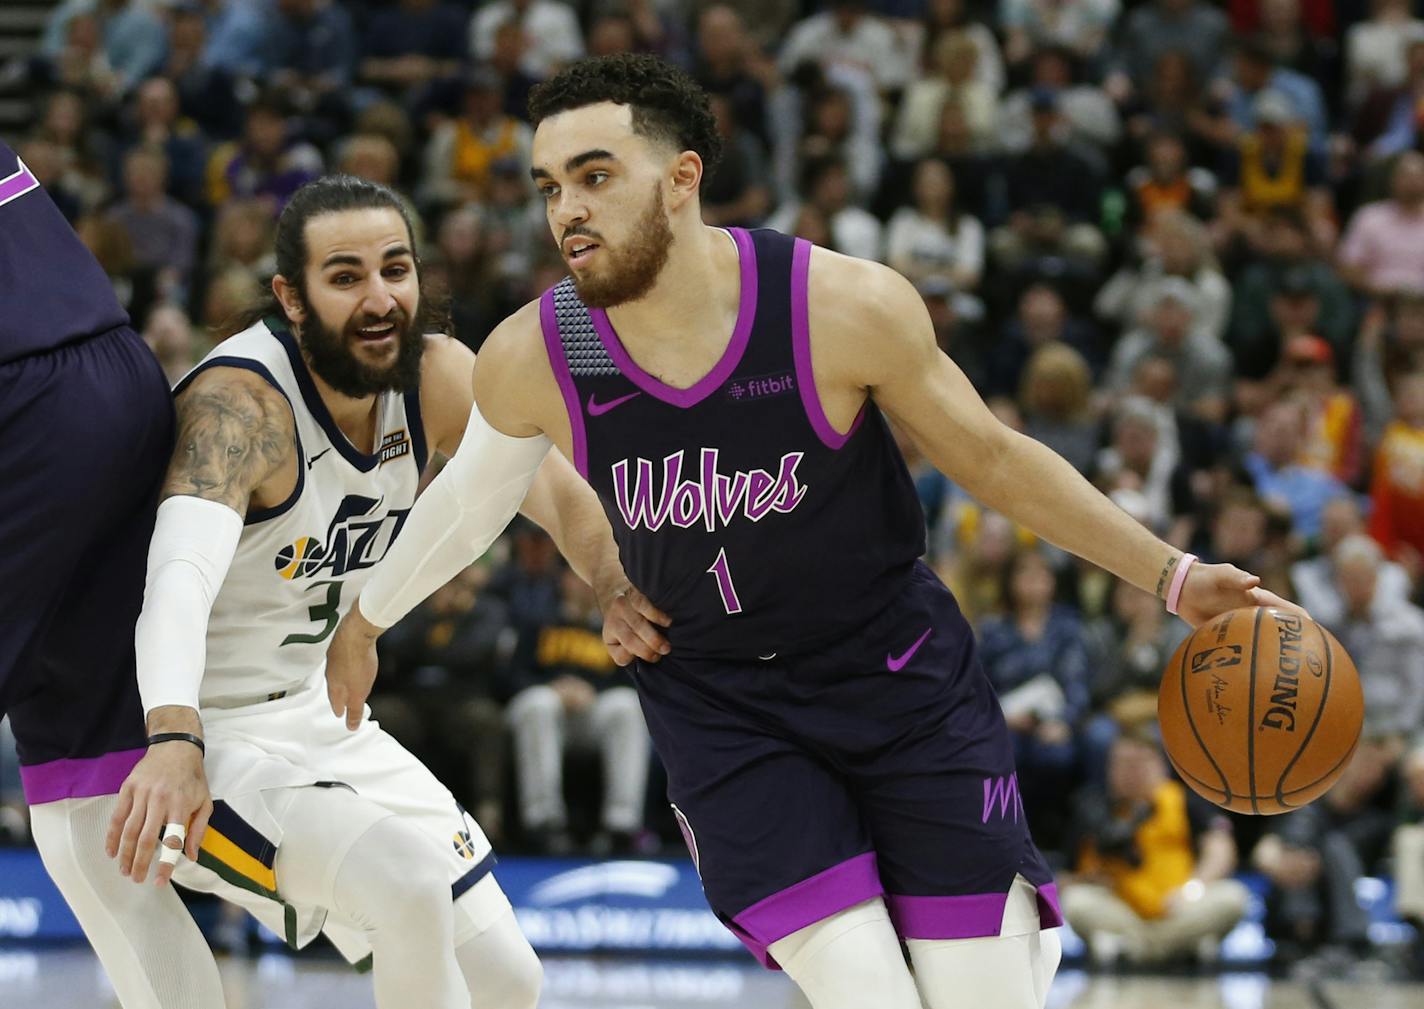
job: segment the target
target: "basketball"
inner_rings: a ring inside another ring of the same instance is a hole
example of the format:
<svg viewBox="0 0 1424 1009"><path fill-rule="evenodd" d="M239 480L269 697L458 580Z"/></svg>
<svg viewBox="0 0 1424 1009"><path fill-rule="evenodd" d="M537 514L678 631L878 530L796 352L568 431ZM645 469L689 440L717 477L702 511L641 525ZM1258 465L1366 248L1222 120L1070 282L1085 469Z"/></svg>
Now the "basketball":
<svg viewBox="0 0 1424 1009"><path fill-rule="evenodd" d="M1228 612L1201 626L1174 652L1159 689L1158 715L1167 756L1184 782L1198 794L1229 811L1266 815L1282 813L1306 805L1326 792L1342 773L1357 746L1363 723L1363 697L1356 668L1337 640L1315 622L1278 609L1251 607Z"/></svg>

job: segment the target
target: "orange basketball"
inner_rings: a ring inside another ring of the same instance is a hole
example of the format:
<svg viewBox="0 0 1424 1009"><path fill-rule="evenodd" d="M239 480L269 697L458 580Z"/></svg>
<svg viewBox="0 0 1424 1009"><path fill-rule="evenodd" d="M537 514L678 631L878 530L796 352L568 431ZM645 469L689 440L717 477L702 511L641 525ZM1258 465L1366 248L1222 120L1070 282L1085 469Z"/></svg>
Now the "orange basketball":
<svg viewBox="0 0 1424 1009"><path fill-rule="evenodd" d="M1188 787L1223 808L1240 813L1278 814L1307 804L1326 792L1343 771L1355 749L1363 724L1363 697L1356 668L1337 640L1313 621L1277 609L1252 607L1230 611L1199 627L1174 653L1159 690L1158 714L1167 755Z"/></svg>

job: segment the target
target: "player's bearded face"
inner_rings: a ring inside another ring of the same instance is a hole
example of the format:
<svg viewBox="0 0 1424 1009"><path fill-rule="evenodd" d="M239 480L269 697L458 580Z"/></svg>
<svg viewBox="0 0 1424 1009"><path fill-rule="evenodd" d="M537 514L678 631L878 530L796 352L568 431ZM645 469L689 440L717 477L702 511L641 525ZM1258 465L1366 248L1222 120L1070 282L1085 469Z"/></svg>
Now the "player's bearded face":
<svg viewBox="0 0 1424 1009"><path fill-rule="evenodd" d="M603 232L591 228L571 227L560 238L561 248L567 238L583 234L600 243L604 255L586 267L573 266L573 277L578 296L589 307L605 309L642 298L650 292L668 259L674 237L669 224L660 186L656 184L643 212L627 231L628 237L616 245L606 245Z"/></svg>
<svg viewBox="0 0 1424 1009"><path fill-rule="evenodd" d="M356 399L390 390L405 392L417 388L424 346L425 318L425 298L419 298L412 314L398 303L383 317L375 317L362 310L343 320L328 320L309 304L306 319L300 327L299 338L313 371L337 392ZM397 345L395 356L384 363L372 360L364 345L383 327L393 327Z"/></svg>

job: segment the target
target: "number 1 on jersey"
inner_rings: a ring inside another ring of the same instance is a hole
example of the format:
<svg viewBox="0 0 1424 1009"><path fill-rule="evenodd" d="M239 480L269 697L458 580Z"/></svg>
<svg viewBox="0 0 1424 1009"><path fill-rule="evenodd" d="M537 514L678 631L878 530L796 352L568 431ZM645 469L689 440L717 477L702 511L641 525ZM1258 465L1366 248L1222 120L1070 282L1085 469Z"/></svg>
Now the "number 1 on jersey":
<svg viewBox="0 0 1424 1009"><path fill-rule="evenodd" d="M715 561L706 571L715 575L719 592L727 614L732 615L742 612L742 608L731 579L725 548L721 548Z"/></svg>

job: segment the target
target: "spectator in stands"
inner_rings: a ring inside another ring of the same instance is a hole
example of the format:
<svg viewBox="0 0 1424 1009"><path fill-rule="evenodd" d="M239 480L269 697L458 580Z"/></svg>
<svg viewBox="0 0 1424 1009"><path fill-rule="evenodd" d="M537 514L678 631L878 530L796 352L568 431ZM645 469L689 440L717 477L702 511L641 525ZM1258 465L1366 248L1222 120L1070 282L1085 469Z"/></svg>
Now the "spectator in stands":
<svg viewBox="0 0 1424 1009"><path fill-rule="evenodd" d="M1198 320L1198 296L1195 288L1182 277L1166 276L1156 282L1152 295L1144 300L1150 306L1138 326L1123 336L1114 349L1105 382L1110 392L1121 393L1128 389L1137 366L1147 356L1168 358L1176 366L1178 377L1177 405L1209 421L1220 422L1225 418L1230 401L1232 366L1229 351Z"/></svg>
<svg viewBox="0 0 1424 1009"><path fill-rule="evenodd" d="M469 51L477 62L487 61L493 53L496 32L503 25L512 21L521 28L525 44L522 67L525 73L537 80L542 80L564 65L584 56L584 43L575 12L569 5L558 0L496 0L479 8L471 21L469 32Z"/></svg>
<svg viewBox="0 0 1424 1009"><path fill-rule="evenodd" d="M804 62L816 63L826 70L838 63L866 71L877 88L883 91L899 89L907 83L914 65L895 33L880 17L867 13L865 0L831 0L827 10L813 14L793 26L781 48L778 64L783 75L789 77Z"/></svg>
<svg viewBox="0 0 1424 1009"><path fill-rule="evenodd" d="M996 261L1009 270L1032 269L1046 258L1064 262L1081 274L1094 274L1106 252L1106 243L1097 225L1103 189L1102 166L1076 146L1068 142L1056 92L1041 88L1032 98L1033 142L1027 150L1006 157L1003 171L1007 201L1012 210L1008 224L996 230L990 239Z"/></svg>
<svg viewBox="0 0 1424 1009"><path fill-rule="evenodd" d="M523 30L516 21L510 20L501 24L495 31L492 52L485 67L499 78L504 96L503 110L506 115L527 123L529 119L528 106L529 95L540 79L524 71L524 56L529 46Z"/></svg>
<svg viewBox="0 0 1424 1009"><path fill-rule="evenodd" d="M489 569L477 565L466 570L439 589L381 639L380 674L371 703L372 717L404 744L435 766L455 773L442 776L491 838L501 837L509 740L501 702L507 700L511 686L500 669L515 646L506 606L486 591Z"/></svg>
<svg viewBox="0 0 1424 1009"><path fill-rule="evenodd" d="M808 162L803 173L805 202L823 218L831 236L831 247L845 254L871 260L879 260L882 248L882 230L879 221L871 214L852 203L852 184L846 164L839 158L832 156ZM799 201L782 204L767 222L768 227L790 234L795 233L801 208Z"/></svg>
<svg viewBox="0 0 1424 1009"><path fill-rule="evenodd" d="M1039 48L1054 46L1065 49L1087 62L1096 60L1102 51L1112 25L1121 10L1118 0L1063 0L1059 3L1042 0L999 0L999 23L1005 34L1005 57L1011 67L1026 63Z"/></svg>
<svg viewBox="0 0 1424 1009"><path fill-rule="evenodd" d="M752 131L743 128L737 118L736 106L731 96L725 93L714 93L709 100L722 142L722 155L710 178L704 179L700 195L704 222L714 226L756 226L766 216L771 204L767 162L761 142Z"/></svg>
<svg viewBox="0 0 1424 1009"><path fill-rule="evenodd" d="M1232 64L1232 76L1220 85L1225 94L1224 112L1238 133L1244 134L1275 121L1288 121L1303 130L1307 147L1318 152L1323 150L1328 134L1328 115L1320 86L1312 79L1277 64L1269 48L1257 37L1243 40L1237 44ZM1265 104L1260 99L1269 94L1279 98Z"/></svg>
<svg viewBox="0 0 1424 1009"><path fill-rule="evenodd" d="M200 63L235 79L250 79L259 77L270 68L270 55L266 45L269 31L270 5L249 0L183 0L179 9L198 15L205 24L206 43L200 54Z"/></svg>
<svg viewBox="0 0 1424 1009"><path fill-rule="evenodd" d="M1287 342L1296 335L1315 334L1327 339L1339 358L1350 346L1354 332L1355 310L1348 287L1329 264L1316 255L1304 217L1296 210L1280 209L1264 214L1260 235L1261 257L1241 270L1234 288L1229 338L1240 376L1255 380L1264 379L1276 366Z"/></svg>
<svg viewBox="0 0 1424 1009"><path fill-rule="evenodd" d="M259 200L244 200L235 199L227 202L218 210L213 228L207 266L209 276L217 276L231 267L240 267L261 278L269 278L276 273L275 243L275 223L267 206Z"/></svg>
<svg viewBox="0 0 1424 1009"><path fill-rule="evenodd" d="M63 44L60 50L39 66L38 76L46 83L73 89L97 105L104 106L118 99L123 85L121 79L111 66L101 38L98 18L92 13L83 13L71 18L65 27Z"/></svg>
<svg viewBox="0 0 1424 1009"><path fill-rule="evenodd" d="M845 162L853 187L852 201L863 206L876 191L884 161L880 138L879 100L872 91L842 73L837 73L838 81L817 85L805 92L803 106L805 117L798 143L794 145L795 164L806 165L810 160L833 157Z"/></svg>
<svg viewBox="0 0 1424 1009"><path fill-rule="evenodd" d="M195 121L180 112L178 93L172 81L165 77L152 77L137 87L127 139L130 145L140 145L161 150L169 163L168 188L172 195L190 206L199 206L202 198L208 152L206 139Z"/></svg>
<svg viewBox="0 0 1424 1009"><path fill-rule="evenodd" d="M1377 869L1388 848L1394 826L1392 772L1398 755L1387 745L1366 736L1342 776L1325 796L1298 810L1269 819L1268 831L1252 853L1253 866L1268 877L1272 885L1266 901L1266 932L1276 945L1275 961L1286 966L1316 952L1319 968L1340 975L1372 954L1368 936L1368 917L1355 898L1355 881Z"/></svg>
<svg viewBox="0 0 1424 1009"><path fill-rule="evenodd" d="M1158 963L1191 954L1214 960L1217 945L1245 914L1249 893L1243 885L1230 877L1237 863L1237 850L1228 819L1168 776L1164 757L1153 738L1139 730L1123 734L1111 745L1105 786L1090 787L1075 802L1076 861L1071 882L1065 881L1061 900L1068 922L1086 940L1095 962L1111 963L1121 954L1134 963Z"/></svg>
<svg viewBox="0 0 1424 1009"><path fill-rule="evenodd" d="M424 167L419 198L424 203L441 207L470 201L479 202L488 199L494 163L509 157L528 165L533 132L525 124L503 113L499 79L487 71L472 71L465 78L460 114L436 127L425 150Z"/></svg>
<svg viewBox="0 0 1424 1009"><path fill-rule="evenodd" d="M359 55L359 44L352 19L346 7L332 0L275 0L277 15L269 21L271 29L266 46L271 68L266 83L280 90L309 120L309 128L324 141L333 138L337 129L347 124L349 86L355 77Z"/></svg>
<svg viewBox="0 0 1424 1009"><path fill-rule="evenodd" d="M1254 481L1257 492L1265 499L1282 504L1291 516L1296 532L1308 539L1319 535L1323 508L1333 498L1349 495L1349 490L1332 475L1320 469L1299 463L1306 433L1307 414L1304 404L1294 398L1273 403L1263 411L1256 423L1253 451L1244 458L1244 466Z"/></svg>
<svg viewBox="0 0 1424 1009"><path fill-rule="evenodd" d="M1159 689L1164 668L1180 643L1191 633L1190 625L1168 614L1154 595L1119 579L1113 581L1108 613L1084 625L1092 675L1091 688L1094 710L1101 713L1093 715L1080 732L1089 784L1100 787L1106 782L1108 759L1113 741L1123 732L1152 731L1156 721Z"/></svg>
<svg viewBox="0 0 1424 1009"><path fill-rule="evenodd" d="M1175 212L1203 221L1211 218L1216 204L1217 180L1209 170L1190 165L1187 148L1181 137L1173 133L1159 132L1148 135L1145 144L1145 162L1128 172L1126 183L1129 196L1128 221L1133 228L1154 227L1157 215L1168 212Z"/></svg>
<svg viewBox="0 0 1424 1009"><path fill-rule="evenodd" d="M1302 335L1292 338L1286 347L1277 380L1280 395L1298 399L1305 406L1307 429L1299 461L1330 473L1347 485L1356 486L1362 477L1366 461L1362 410L1353 393L1338 383L1334 353L1329 344L1318 336Z"/></svg>
<svg viewBox="0 0 1424 1009"><path fill-rule="evenodd" d="M387 186L396 192L397 197L404 206L411 223L412 234L418 247L423 245L425 237L424 220L413 201L403 193L400 179L401 161L399 150L387 136L373 132L355 132L337 144L335 170Z"/></svg>
<svg viewBox="0 0 1424 1009"><path fill-rule="evenodd" d="M1358 107L1373 91L1398 88L1404 82L1406 73L1406 44L1412 40L1424 37L1424 23L1412 14L1410 0L1370 0L1370 17L1349 26L1345 35L1346 100L1350 107Z"/></svg>
<svg viewBox="0 0 1424 1009"><path fill-rule="evenodd" d="M700 11L710 5L729 7L740 17L753 44L763 51L774 51L786 37L788 31L799 14L802 6L799 0L695 0L692 6Z"/></svg>
<svg viewBox="0 0 1424 1009"><path fill-rule="evenodd" d="M82 212L93 211L110 196L112 171L117 159L112 138L92 123L82 95L72 90L61 88L50 93L42 108L40 121L32 137L51 144L59 166L58 173L63 185L78 203Z"/></svg>
<svg viewBox="0 0 1424 1009"><path fill-rule="evenodd" d="M261 98L248 107L243 136L240 142L223 145L215 151L209 166L208 203L217 206L232 198L258 198L269 204L274 218L296 190L319 175L323 171L322 156L315 146L290 134L284 106L273 98Z"/></svg>
<svg viewBox="0 0 1424 1009"><path fill-rule="evenodd" d="M603 762L604 792L600 823L604 835L593 844L600 853L634 854L642 824L651 745L638 698L626 672L615 665L601 639L601 619L592 590L570 571L562 572L558 605L551 620L523 628L513 664L527 683L509 703L508 718L514 740L523 825L537 846L552 853L568 853L568 818L564 800L562 766L566 750L599 752Z"/></svg>
<svg viewBox="0 0 1424 1009"><path fill-rule="evenodd" d="M946 536L953 546L941 554L938 570L953 592L967 618L978 628L986 619L1003 614L1006 609L1005 586L1009 580L1008 572L1020 545L1017 531L1013 523L1000 513L981 508L971 502L964 502L962 506L943 516Z"/></svg>
<svg viewBox="0 0 1424 1009"><path fill-rule="evenodd" d="M1023 368L1029 357L1039 348L1055 341L1062 342L1079 352L1091 366L1101 365L1101 351L1097 332L1090 323L1071 315L1060 291L1047 282L1037 282L1024 289L1018 301L1016 315L1006 322L1002 334L990 356L986 395L992 398L1015 399L1021 386Z"/></svg>
<svg viewBox="0 0 1424 1009"><path fill-rule="evenodd" d="M1359 501L1352 495L1333 499L1323 508L1320 534L1315 556L1295 562L1290 570L1294 596L1319 624L1332 628L1341 626L1345 619L1346 603L1341 577L1334 560L1335 549L1347 539L1365 532L1365 521ZM1401 565L1383 558L1378 565L1374 587L1375 599L1382 601L1405 603L1411 592L1410 576Z"/></svg>
<svg viewBox="0 0 1424 1009"><path fill-rule="evenodd" d="M558 621L561 610L561 584L562 561L552 541L542 529L517 515L507 532L513 544L510 561L496 572L489 589L507 603L513 626L524 636L530 629Z"/></svg>
<svg viewBox="0 0 1424 1009"><path fill-rule="evenodd" d="M458 339L477 350L503 316L500 310L508 299L500 292L495 250L485 226L486 215L477 204L467 204L449 211L440 221L436 236L436 259L445 273L454 333Z"/></svg>
<svg viewBox="0 0 1424 1009"><path fill-rule="evenodd" d="M153 352L170 383L174 385L191 370L201 356L196 353L196 343L191 322L181 307L171 303L157 305L149 314L142 331L142 338Z"/></svg>
<svg viewBox="0 0 1424 1009"><path fill-rule="evenodd" d="M1332 248L1336 237L1333 203L1327 184L1323 158L1309 146L1309 140L1288 97L1274 90L1264 90L1254 99L1253 126L1242 131L1233 149L1224 156L1219 173L1222 190L1216 231L1218 244L1224 250L1241 241L1250 251L1265 252L1265 244L1262 233L1267 211L1283 209L1303 214L1318 253Z"/></svg>
<svg viewBox="0 0 1424 1009"><path fill-rule="evenodd" d="M929 65L933 46L942 35L951 32L964 32L972 39L978 51L976 63L976 76L996 95L1003 92L1005 84L1004 64L994 32L979 19L983 16L970 11L968 0L925 0L922 18L913 28L916 41L915 50L920 54L919 67L921 75Z"/></svg>
<svg viewBox="0 0 1424 1009"><path fill-rule="evenodd" d="M253 56L243 54L248 45L243 39L250 36L260 43L262 22L250 20L236 22L237 30L230 35L233 45L229 54L223 54L211 43L203 6L189 0L171 8L168 52L159 74L175 87L181 116L197 123L210 139L228 140L240 135L243 121L243 111L238 95L239 72L229 68L251 63L252 77L256 75L256 53L260 51L260 44L252 44ZM245 8L246 4L234 3L219 10L216 23L237 15L227 13Z"/></svg>
<svg viewBox="0 0 1424 1009"><path fill-rule="evenodd" d="M1299 0L1252 0L1258 8L1259 16L1258 38L1275 65L1293 72L1317 84L1329 112L1334 113L1342 104L1339 100L1340 70L1338 38L1333 25L1323 26L1309 24Z"/></svg>
<svg viewBox="0 0 1424 1009"><path fill-rule="evenodd" d="M1092 468L1100 436L1098 420L1092 409L1092 376L1086 360L1073 348L1058 342L1052 342L1037 349L1026 363L1019 403L1024 423L1024 433L1047 445L1070 462L1081 473L1087 473Z"/></svg>
<svg viewBox="0 0 1424 1009"><path fill-rule="evenodd" d="M912 281L917 283L931 276L943 277L958 292L972 292L978 287L984 264L984 235L981 223L961 207L956 198L953 173L942 161L927 159L917 164L913 180L913 206L900 208L891 219L886 236L885 262Z"/></svg>
<svg viewBox="0 0 1424 1009"><path fill-rule="evenodd" d="M50 14L41 45L41 53L51 60L59 58L68 40L71 22L78 18L92 17L102 48L105 61L116 77L115 93L123 94L154 72L162 61L166 44L166 26L154 14L148 5L140 0L66 0Z"/></svg>
<svg viewBox="0 0 1424 1009"><path fill-rule="evenodd" d="M1378 542L1363 534L1351 534L1338 544L1330 557L1345 605L1341 620L1329 628L1355 662L1364 692L1366 734L1374 738L1395 740L1401 748L1424 723L1424 611L1403 599L1379 592L1380 571L1385 558Z"/></svg>
<svg viewBox="0 0 1424 1009"><path fill-rule="evenodd" d="M1015 762L1026 804L1044 813L1036 821L1036 828L1056 818L1066 811L1062 798L1071 783L1077 752L1072 729L1088 712L1090 686L1086 640L1081 620L1073 608L1055 603L1056 577L1042 549L1020 549L1009 566L1003 589L1005 615L987 618L979 625L979 654L985 670L996 692L1014 742Z"/></svg>
<svg viewBox="0 0 1424 1009"><path fill-rule="evenodd" d="M411 101L435 81L455 76L466 48L465 32L469 14L454 4L438 0L398 0L397 4L372 11L363 34L362 57L359 63L359 75L363 82L379 88L388 95Z"/></svg>
<svg viewBox="0 0 1424 1009"><path fill-rule="evenodd" d="M1377 443L1395 416L1394 394L1389 379L1414 371L1424 371L1424 292L1402 293L1387 303L1376 302L1367 310L1356 339L1353 367L1354 385L1364 410L1371 443Z"/></svg>
<svg viewBox="0 0 1424 1009"><path fill-rule="evenodd" d="M224 331L261 293L266 286L252 269L238 265L232 265L209 277L203 296L201 318L202 327L211 332Z"/></svg>
<svg viewBox="0 0 1424 1009"><path fill-rule="evenodd" d="M1139 84L1125 103L1122 111L1129 138L1141 141L1155 134L1169 134L1181 137L1189 153L1188 161L1194 165L1215 164L1224 135L1219 122L1214 117L1202 80L1197 77L1190 59L1180 50L1172 49L1161 54L1152 66L1150 77Z"/></svg>
<svg viewBox="0 0 1424 1009"><path fill-rule="evenodd" d="M1222 12L1203 0L1154 0L1132 10L1124 22L1117 50L1118 58L1115 68L1105 81L1105 86L1112 97L1122 104L1142 83L1151 79L1160 58L1167 52L1180 51L1190 64L1193 78L1198 81L1208 81L1218 68L1227 42L1229 26Z"/></svg>
<svg viewBox="0 0 1424 1009"><path fill-rule="evenodd" d="M1416 114L1418 103L1424 94L1424 35L1408 41L1405 50L1405 80L1395 88L1382 88L1371 92L1354 117L1352 123L1352 136L1363 149L1368 162L1377 162L1416 147L1419 132Z"/></svg>
<svg viewBox="0 0 1424 1009"><path fill-rule="evenodd" d="M108 211L108 218L127 234L134 269L151 273L158 296L183 303L193 277L198 241L198 218L192 209L166 194L168 163L162 149L137 146L124 157L124 198Z"/></svg>
<svg viewBox="0 0 1424 1009"><path fill-rule="evenodd" d="M1375 456L1371 492L1372 508L1369 527L1370 534L1396 559L1401 562L1417 584L1424 575L1424 371L1415 370L1402 376L1397 383L1398 418L1386 429Z"/></svg>
<svg viewBox="0 0 1424 1009"><path fill-rule="evenodd" d="M1359 208L1351 220L1339 248L1340 270L1345 279L1363 295L1377 297L1403 290L1424 291L1424 154L1410 150L1396 160L1391 175L1391 197Z"/></svg>
<svg viewBox="0 0 1424 1009"><path fill-rule="evenodd" d="M764 153L771 149L767 108L768 93L777 90L780 86L775 65L760 49L749 35L742 17L731 6L719 3L705 8L697 19L697 47L693 69L694 79L712 95L723 99L730 104L733 120L758 140Z"/></svg>
<svg viewBox="0 0 1424 1009"><path fill-rule="evenodd" d="M1402 762L1401 773L1404 785L1403 806L1406 821L1396 829L1392 844L1396 910L1400 917L1414 928L1415 936L1411 946L1410 971L1415 980L1424 979L1424 731L1416 737L1412 750Z"/></svg>
<svg viewBox="0 0 1424 1009"><path fill-rule="evenodd" d="M1142 261L1127 264L1100 289L1094 301L1094 310L1099 317L1121 327L1134 327L1152 309L1151 300L1159 291L1158 281L1168 277L1181 278L1193 286L1199 326L1218 340L1224 336L1229 318L1232 292L1214 257L1206 229L1196 218L1181 210L1162 208L1151 215L1141 232L1138 247Z"/></svg>
<svg viewBox="0 0 1424 1009"><path fill-rule="evenodd" d="M934 145L943 108L947 102L954 101L961 106L976 147L988 147L991 140L1003 142L997 96L975 73L980 50L968 32L949 32L940 35L931 46L928 73L910 82L902 98L890 147L896 158L911 160L923 157Z"/></svg>
<svg viewBox="0 0 1424 1009"><path fill-rule="evenodd" d="M1030 77L1025 86L1010 93L1000 107L991 129L999 148L1005 151L1022 151L1032 145L1032 114L1033 96L1040 88L1056 92L1068 134L1074 141L1104 149L1111 149L1120 139L1121 124L1116 106L1101 88L1078 80L1075 53L1061 46L1049 46L1038 49L1032 56Z"/></svg>

